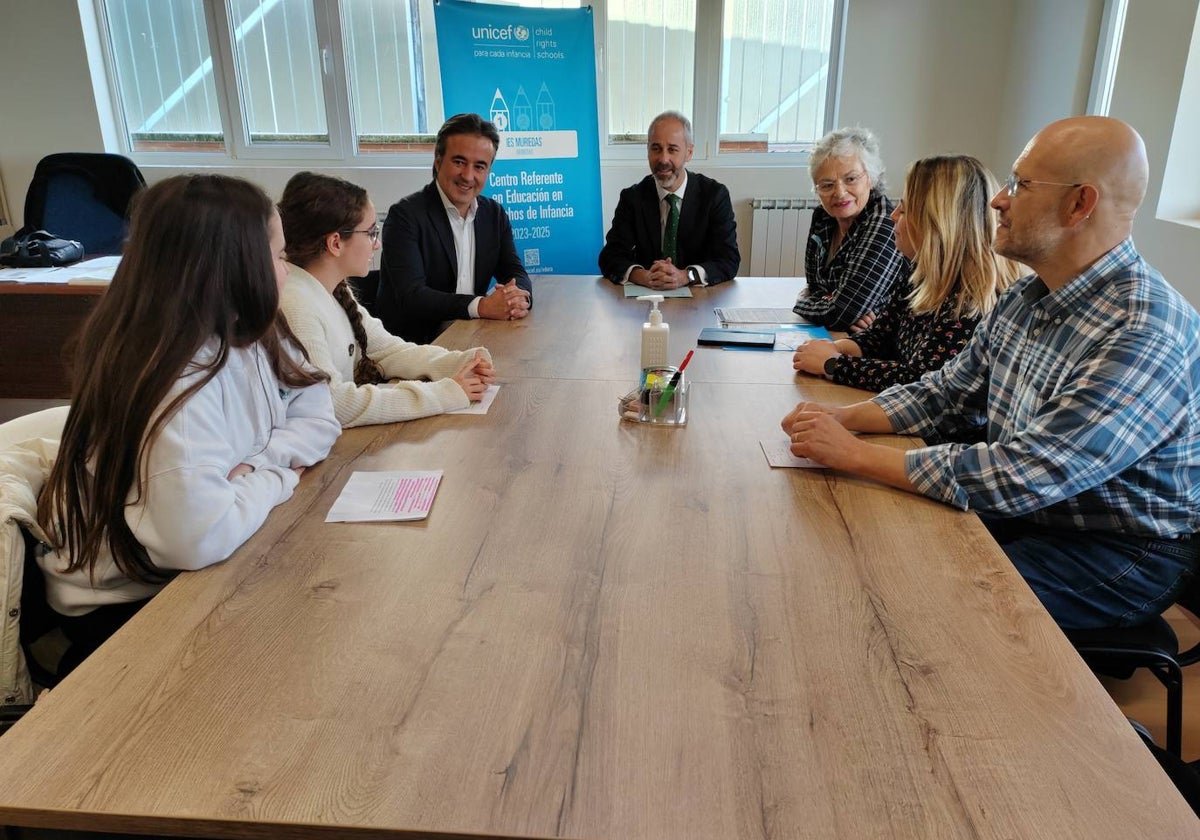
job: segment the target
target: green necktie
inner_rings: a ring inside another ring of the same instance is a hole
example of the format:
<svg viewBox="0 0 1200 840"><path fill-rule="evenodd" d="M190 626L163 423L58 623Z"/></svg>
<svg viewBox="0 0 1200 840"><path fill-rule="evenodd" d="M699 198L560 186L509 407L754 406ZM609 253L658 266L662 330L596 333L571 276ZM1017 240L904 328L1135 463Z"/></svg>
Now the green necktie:
<svg viewBox="0 0 1200 840"><path fill-rule="evenodd" d="M680 197L670 192L665 198L669 205L669 210L663 240L663 258L671 259L673 263L677 263L677 243L680 214L679 207Z"/></svg>

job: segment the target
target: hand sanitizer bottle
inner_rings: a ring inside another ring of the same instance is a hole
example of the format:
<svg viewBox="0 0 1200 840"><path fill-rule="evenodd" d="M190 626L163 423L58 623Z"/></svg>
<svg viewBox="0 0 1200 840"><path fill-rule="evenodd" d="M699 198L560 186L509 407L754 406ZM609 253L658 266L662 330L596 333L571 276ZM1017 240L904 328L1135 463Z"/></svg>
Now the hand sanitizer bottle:
<svg viewBox="0 0 1200 840"><path fill-rule="evenodd" d="M642 369L668 366L669 357L669 325L663 321L663 316L658 306L664 299L662 295L648 295L641 299L651 302L652 306L648 321L644 323L642 331L641 356L641 365Z"/></svg>

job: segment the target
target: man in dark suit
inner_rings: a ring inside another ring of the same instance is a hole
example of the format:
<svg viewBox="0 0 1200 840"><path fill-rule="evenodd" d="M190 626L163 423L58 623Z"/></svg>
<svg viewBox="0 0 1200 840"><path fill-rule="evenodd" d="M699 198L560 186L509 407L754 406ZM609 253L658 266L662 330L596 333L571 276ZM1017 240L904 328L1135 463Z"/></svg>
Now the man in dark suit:
<svg viewBox="0 0 1200 840"><path fill-rule="evenodd" d="M448 119L438 131L433 169L434 180L423 189L404 198L391 207L384 225L380 278L376 305L380 319L391 333L421 344L434 340L449 320L473 318L512 320L527 317L532 303L532 284L516 252L511 225L503 207L481 194L500 143L496 127L476 114L459 114Z"/></svg>
<svg viewBox="0 0 1200 840"><path fill-rule="evenodd" d="M598 262L601 272L616 284L634 283L653 289L671 289L692 284L711 285L733 278L740 264L735 218L727 188L711 178L685 169L694 152L692 126L686 115L671 110L656 117L648 129L648 158L652 174L622 192Z"/></svg>

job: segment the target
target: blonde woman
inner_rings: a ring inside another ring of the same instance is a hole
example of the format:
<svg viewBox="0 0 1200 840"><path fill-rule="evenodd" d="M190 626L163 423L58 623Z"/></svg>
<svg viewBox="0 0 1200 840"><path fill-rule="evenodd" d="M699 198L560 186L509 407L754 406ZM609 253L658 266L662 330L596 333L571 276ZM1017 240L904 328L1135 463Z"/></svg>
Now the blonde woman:
<svg viewBox="0 0 1200 840"><path fill-rule="evenodd" d="M375 208L365 189L341 179L303 171L290 178L279 205L291 268L280 306L290 326L316 367L328 374L337 420L345 427L409 420L459 409L479 400L494 376L490 356L484 348L454 351L431 345L413 344L391 334L356 301L345 278L366 274L380 241Z"/></svg>
<svg viewBox="0 0 1200 840"><path fill-rule="evenodd" d="M949 155L921 159L912 164L906 178L904 197L892 212L897 249L909 260L910 275L898 283L890 303L868 329L844 340L807 342L796 351L793 366L797 371L824 376L840 384L876 391L898 384L914 381L927 371L938 369L965 347L981 317L993 309L999 293L1017 278L1017 264L992 253L996 221L988 201L998 188L992 175L973 156Z"/></svg>

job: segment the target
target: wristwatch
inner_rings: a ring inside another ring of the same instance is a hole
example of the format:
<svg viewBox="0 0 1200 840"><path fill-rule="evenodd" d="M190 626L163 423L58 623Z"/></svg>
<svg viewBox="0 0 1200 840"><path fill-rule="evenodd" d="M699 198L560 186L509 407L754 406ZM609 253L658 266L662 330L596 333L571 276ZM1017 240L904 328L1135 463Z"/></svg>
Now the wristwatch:
<svg viewBox="0 0 1200 840"><path fill-rule="evenodd" d="M825 378L832 379L838 362L842 356L839 353L838 355L832 356L826 359L823 366Z"/></svg>
<svg viewBox="0 0 1200 840"><path fill-rule="evenodd" d="M687 272L689 279L689 285L698 284L702 282L698 270L694 266L690 266L687 268Z"/></svg>

